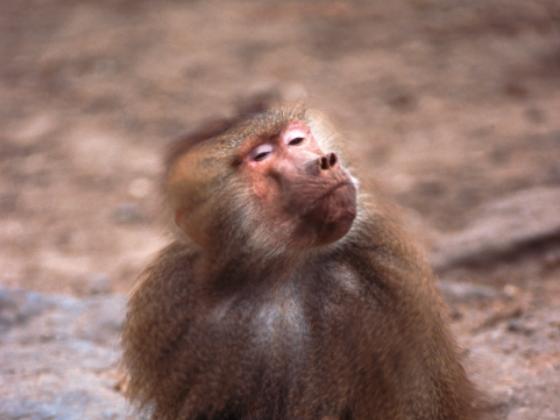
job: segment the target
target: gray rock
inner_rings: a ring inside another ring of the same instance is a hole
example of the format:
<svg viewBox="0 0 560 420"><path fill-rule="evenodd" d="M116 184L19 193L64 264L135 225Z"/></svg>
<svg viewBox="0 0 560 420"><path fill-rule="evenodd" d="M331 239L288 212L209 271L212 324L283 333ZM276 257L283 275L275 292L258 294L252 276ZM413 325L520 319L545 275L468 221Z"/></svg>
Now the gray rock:
<svg viewBox="0 0 560 420"><path fill-rule="evenodd" d="M135 203L127 202L118 205L114 210L112 214L112 218L115 223L120 224L136 224L143 223L146 219L139 205Z"/></svg>
<svg viewBox="0 0 560 420"><path fill-rule="evenodd" d="M108 294L111 290L111 279L107 274L103 273L92 273L87 280L87 290L90 294L95 295Z"/></svg>
<svg viewBox="0 0 560 420"><path fill-rule="evenodd" d="M516 321L513 329L511 321L501 323L491 328L481 329L473 336L469 338L467 347L471 350L470 358L479 379L485 384L484 389L503 404L507 420L535 419L544 420L557 420L560 412L560 400L557 395L560 388L560 355L558 351L560 339L560 311L546 306L521 315Z"/></svg>
<svg viewBox="0 0 560 420"><path fill-rule="evenodd" d="M438 284L440 290L448 302L465 302L487 300L495 299L500 296L500 293L495 289L491 287L468 282L447 280L445 281L440 281Z"/></svg>
<svg viewBox="0 0 560 420"><path fill-rule="evenodd" d="M121 296L108 296L87 298L82 300L60 295L47 295L19 290L0 289L0 419L77 419L123 419L128 417L129 411L122 395L115 390L119 379L118 362L120 357L119 334L125 311L125 299Z"/></svg>
<svg viewBox="0 0 560 420"><path fill-rule="evenodd" d="M49 303L41 294L31 292L23 293L0 289L0 333L3 333L12 327L20 325L24 323L29 319L39 314L51 306Z"/></svg>
<svg viewBox="0 0 560 420"><path fill-rule="evenodd" d="M437 245L432 255L432 262L437 271L443 271L455 267L481 264L514 256L533 249L537 246L550 242L560 242L560 188L548 187L541 187L519 192L507 197L498 199L483 206L464 230L444 236Z"/></svg>

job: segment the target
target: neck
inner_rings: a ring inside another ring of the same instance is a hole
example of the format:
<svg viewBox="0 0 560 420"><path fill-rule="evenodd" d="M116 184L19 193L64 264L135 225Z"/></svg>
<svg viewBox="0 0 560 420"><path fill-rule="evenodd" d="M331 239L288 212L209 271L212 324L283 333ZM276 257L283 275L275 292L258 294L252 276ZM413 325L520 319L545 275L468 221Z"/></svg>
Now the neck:
<svg viewBox="0 0 560 420"><path fill-rule="evenodd" d="M273 287L279 282L285 281L303 272L316 261L316 253L307 252L291 253L281 253L253 252L249 249L245 250L239 249L235 252L227 253L214 253L206 252L201 255L199 268L204 271L203 277L212 279L210 283L213 293L223 294L230 294L244 288L264 288Z"/></svg>

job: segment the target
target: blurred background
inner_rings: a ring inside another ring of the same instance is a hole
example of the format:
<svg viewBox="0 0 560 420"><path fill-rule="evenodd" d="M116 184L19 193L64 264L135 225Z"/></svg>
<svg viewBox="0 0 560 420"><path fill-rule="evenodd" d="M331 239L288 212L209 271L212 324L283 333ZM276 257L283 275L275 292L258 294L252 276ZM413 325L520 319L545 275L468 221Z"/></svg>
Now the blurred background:
<svg viewBox="0 0 560 420"><path fill-rule="evenodd" d="M396 0L391 2L350 0L283 1L3 0L0 4L0 352L8 355L0 380L0 414L2 418L116 418L126 418L114 372L119 349L116 345L124 300L140 270L169 238L159 220L158 180L163 150L169 142L213 116L231 114L242 99L261 92L277 92L286 99L306 98L307 103L328 113L344 137L346 154L366 185L373 179L404 208L405 219L433 263L451 311L454 327L476 380L486 388L508 419L560 419L560 166L560 2L556 0Z"/></svg>

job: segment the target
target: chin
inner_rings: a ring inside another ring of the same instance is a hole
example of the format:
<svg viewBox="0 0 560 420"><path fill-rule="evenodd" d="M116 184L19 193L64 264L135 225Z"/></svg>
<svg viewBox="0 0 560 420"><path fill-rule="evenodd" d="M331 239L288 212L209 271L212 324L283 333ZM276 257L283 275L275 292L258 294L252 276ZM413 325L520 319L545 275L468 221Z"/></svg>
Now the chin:
<svg viewBox="0 0 560 420"><path fill-rule="evenodd" d="M319 246L330 244L343 238L350 230L354 222L357 213L356 198L356 189L352 183L347 183L325 196L313 207L311 211L304 215L302 222L311 230L312 235L315 239L315 244Z"/></svg>

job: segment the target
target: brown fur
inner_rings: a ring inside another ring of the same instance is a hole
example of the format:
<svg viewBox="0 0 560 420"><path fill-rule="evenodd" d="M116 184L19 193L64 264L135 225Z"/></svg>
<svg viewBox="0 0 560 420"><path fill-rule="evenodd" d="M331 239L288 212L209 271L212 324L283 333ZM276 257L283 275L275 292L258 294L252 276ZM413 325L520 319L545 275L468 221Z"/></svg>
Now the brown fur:
<svg viewBox="0 0 560 420"><path fill-rule="evenodd" d="M236 196L244 191L235 174L235 153L249 138L271 132L294 118L306 118L305 109L294 112L275 111L252 117L238 125L223 127L207 139L198 139L195 146L179 150L184 154L171 158L166 180L171 206L186 206L209 235L194 242L181 237L163 250L141 278L130 299L123 337L125 365L129 376L128 395L141 409L151 413L154 419L264 419L471 420L480 419L476 393L459 361L458 351L446 325L444 305L435 289L431 271L400 229L399 224L377 196L359 197L358 215L350 231L341 240L295 252L282 245L272 244L275 238L262 238L263 231L241 221L245 218L266 224L258 204L241 204ZM212 189L209 197L194 189L192 184ZM207 171L185 180L187 170L203 170ZM197 194L197 205L182 194ZM246 191L242 201L251 200Z"/></svg>

